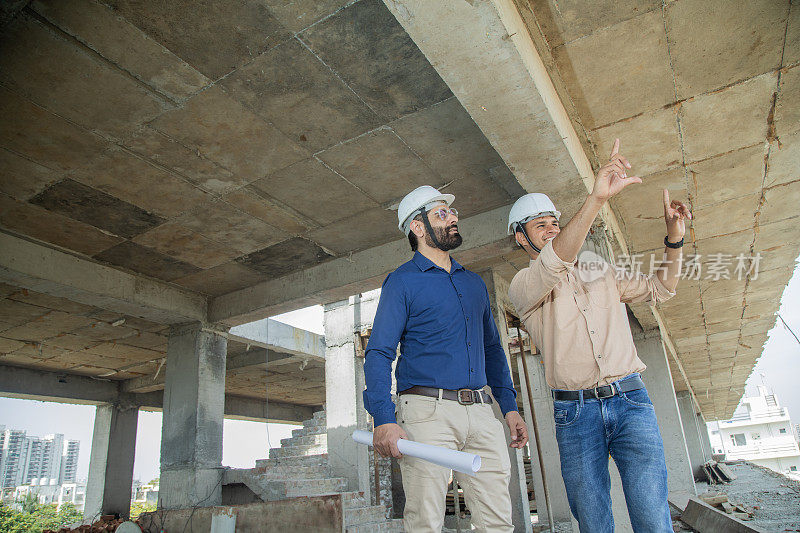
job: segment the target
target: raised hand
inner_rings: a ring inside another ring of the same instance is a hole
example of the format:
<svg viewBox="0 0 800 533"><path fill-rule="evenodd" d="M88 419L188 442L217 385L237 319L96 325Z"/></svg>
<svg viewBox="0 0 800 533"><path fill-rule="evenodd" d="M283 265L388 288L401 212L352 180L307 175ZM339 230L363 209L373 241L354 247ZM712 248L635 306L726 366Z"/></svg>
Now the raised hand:
<svg viewBox="0 0 800 533"><path fill-rule="evenodd" d="M685 219L692 219L692 214L686 205L679 201L675 200L670 201L668 189L663 190L664 213L667 229L667 233L669 242L678 242L685 236Z"/></svg>
<svg viewBox="0 0 800 533"><path fill-rule="evenodd" d="M627 177L627 171L631 166L627 159L619 153L620 142L617 137L614 144L609 161L600 168L595 179L592 195L600 200L605 201L617 194L630 184L643 182L640 177Z"/></svg>

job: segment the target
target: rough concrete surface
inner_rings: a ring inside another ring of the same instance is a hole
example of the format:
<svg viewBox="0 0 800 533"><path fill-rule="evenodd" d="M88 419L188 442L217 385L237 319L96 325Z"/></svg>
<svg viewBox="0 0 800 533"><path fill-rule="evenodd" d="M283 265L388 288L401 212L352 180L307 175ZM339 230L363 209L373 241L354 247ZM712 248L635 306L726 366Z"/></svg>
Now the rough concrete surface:
<svg viewBox="0 0 800 533"><path fill-rule="evenodd" d="M770 532L800 531L800 483L771 470L751 463L744 462L740 464L729 464L728 466L737 477L732 483L708 486L705 482L697 482L698 494L711 493L726 494L730 503L742 505L753 512L753 519L746 523Z"/></svg>

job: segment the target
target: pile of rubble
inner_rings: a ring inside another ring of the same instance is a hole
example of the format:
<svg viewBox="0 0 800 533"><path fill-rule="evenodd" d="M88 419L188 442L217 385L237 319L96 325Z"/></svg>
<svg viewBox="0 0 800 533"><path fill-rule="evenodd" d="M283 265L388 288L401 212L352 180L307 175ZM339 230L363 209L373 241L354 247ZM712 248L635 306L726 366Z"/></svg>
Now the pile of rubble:
<svg viewBox="0 0 800 533"><path fill-rule="evenodd" d="M751 520L753 517L753 510L747 508L742 505L731 502L726 494L722 493L714 493L708 492L699 496L704 502L713 507L720 509L738 519L743 520Z"/></svg>
<svg viewBox="0 0 800 533"><path fill-rule="evenodd" d="M85 524L74 527L64 527L57 530L46 529L41 533L107 533L116 532L120 525L129 521L116 515L102 515L100 519L91 524ZM138 520L132 522L139 526Z"/></svg>

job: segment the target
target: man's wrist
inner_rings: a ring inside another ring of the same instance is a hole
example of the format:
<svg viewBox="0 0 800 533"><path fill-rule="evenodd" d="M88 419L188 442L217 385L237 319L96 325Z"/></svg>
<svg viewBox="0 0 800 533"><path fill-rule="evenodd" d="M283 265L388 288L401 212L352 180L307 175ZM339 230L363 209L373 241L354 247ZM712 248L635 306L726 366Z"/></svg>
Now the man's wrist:
<svg viewBox="0 0 800 533"><path fill-rule="evenodd" d="M682 236L676 237L667 235L664 240L664 244L669 248L673 248L673 249L682 247L684 243L683 241L684 237Z"/></svg>

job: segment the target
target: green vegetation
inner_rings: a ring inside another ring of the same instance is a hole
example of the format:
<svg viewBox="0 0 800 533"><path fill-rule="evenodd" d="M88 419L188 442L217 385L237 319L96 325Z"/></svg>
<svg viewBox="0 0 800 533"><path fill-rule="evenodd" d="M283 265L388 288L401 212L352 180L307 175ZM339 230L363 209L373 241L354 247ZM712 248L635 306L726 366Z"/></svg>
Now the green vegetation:
<svg viewBox="0 0 800 533"><path fill-rule="evenodd" d="M135 520L140 514L148 512L152 512L156 510L156 505L152 503L146 502L132 502L131 506L130 515L130 520Z"/></svg>
<svg viewBox="0 0 800 533"><path fill-rule="evenodd" d="M44 505L39 503L34 495L30 495L21 502L23 511L17 511L0 502L0 531L10 533L40 533L45 529L57 529L75 522L81 520L82 516L71 503L64 503L58 512L55 504Z"/></svg>

